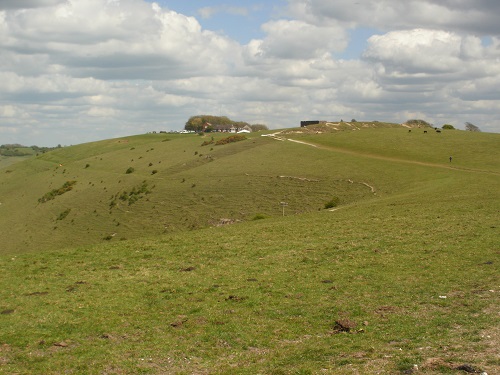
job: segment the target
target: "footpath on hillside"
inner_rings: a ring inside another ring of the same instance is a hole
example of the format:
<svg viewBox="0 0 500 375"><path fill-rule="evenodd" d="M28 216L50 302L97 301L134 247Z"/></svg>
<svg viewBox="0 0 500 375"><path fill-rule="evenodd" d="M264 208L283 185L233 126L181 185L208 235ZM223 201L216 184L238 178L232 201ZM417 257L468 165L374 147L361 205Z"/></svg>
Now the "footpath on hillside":
<svg viewBox="0 0 500 375"><path fill-rule="evenodd" d="M283 133L279 132L263 135L279 141L289 141L311 147L338 152L346 154L375 159L409 164L425 166L437 168L471 172L479 173L483 173L495 175L500 175L499 172L478 169L459 167L451 165L440 164L397 158L378 155L367 153L363 153L338 147L329 146L302 141L286 137Z"/></svg>

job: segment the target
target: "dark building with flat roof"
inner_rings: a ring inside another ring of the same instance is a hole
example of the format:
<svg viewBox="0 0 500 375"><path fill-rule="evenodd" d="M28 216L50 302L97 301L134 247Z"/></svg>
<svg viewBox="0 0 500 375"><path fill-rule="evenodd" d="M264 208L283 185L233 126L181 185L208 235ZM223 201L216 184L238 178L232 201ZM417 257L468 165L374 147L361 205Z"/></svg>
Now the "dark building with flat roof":
<svg viewBox="0 0 500 375"><path fill-rule="evenodd" d="M301 127L304 127L310 125L317 125L323 123L325 123L325 121L313 120L309 120L311 121L301 121Z"/></svg>

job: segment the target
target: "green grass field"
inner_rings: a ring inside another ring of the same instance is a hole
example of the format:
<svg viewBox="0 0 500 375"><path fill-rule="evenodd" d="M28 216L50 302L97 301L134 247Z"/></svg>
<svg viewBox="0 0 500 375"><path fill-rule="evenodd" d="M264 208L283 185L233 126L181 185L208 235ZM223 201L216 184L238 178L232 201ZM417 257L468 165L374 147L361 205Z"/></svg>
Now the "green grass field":
<svg viewBox="0 0 500 375"><path fill-rule="evenodd" d="M62 148L0 170L0 228L0 244L0 374L405 374L465 374L467 370L484 371L491 375L500 372L499 273L500 164L498 158L500 135L454 131L424 133L399 127L316 134L287 131L282 141L252 133L244 141L219 146L202 144L213 136L151 134ZM326 202L338 197L339 206L325 210ZM70 190L61 189L66 181L76 181ZM49 192L54 199L39 202ZM213 135L215 141L225 135Z"/></svg>
<svg viewBox="0 0 500 375"><path fill-rule="evenodd" d="M0 169L3 169L18 162L23 161L32 157L30 156L12 157L0 156Z"/></svg>

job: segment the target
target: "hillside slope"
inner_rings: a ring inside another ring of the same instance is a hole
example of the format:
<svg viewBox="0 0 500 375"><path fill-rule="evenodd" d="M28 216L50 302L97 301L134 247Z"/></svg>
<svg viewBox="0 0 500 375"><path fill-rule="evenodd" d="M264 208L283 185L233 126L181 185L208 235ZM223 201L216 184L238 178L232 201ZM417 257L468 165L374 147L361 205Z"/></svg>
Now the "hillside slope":
<svg viewBox="0 0 500 375"><path fill-rule="evenodd" d="M10 230L0 233L3 252L18 252L100 242L105 238L116 240L216 225L223 219L234 221L250 220L256 215L274 216L281 214L280 201L289 200L289 214L301 213L319 209L334 196L339 196L343 204L370 197L372 192L363 185L346 182L353 176L342 173L326 173L312 169L300 159L312 157L294 144L281 144L257 135L235 144L200 146L205 141L211 142L211 137L204 138L194 135L158 135L154 134L93 143L59 149L1 170L0 189L1 210L0 225ZM73 189L44 203L38 202L43 196L61 188L68 181L75 181ZM215 135L215 140L228 136Z"/></svg>
<svg viewBox="0 0 500 375"><path fill-rule="evenodd" d="M465 369L493 374L500 371L498 352L500 333L498 279L500 211L499 135L452 132L424 134L396 128L308 135L297 129L270 137L254 136L234 144L200 146L212 137L145 135L66 148L0 170L0 215L3 247L0 263L0 373L169 374L405 374L418 367L418 374L460 374ZM341 203L331 211L323 206L336 195ZM119 198L125 190L127 200L139 198L131 205ZM60 190L67 181L76 181L71 189ZM235 225L217 226L223 217ZM280 202L287 202L284 218ZM42 204L37 199L55 196ZM253 221L257 214L268 218Z"/></svg>
<svg viewBox="0 0 500 375"><path fill-rule="evenodd" d="M58 149L0 170L0 227L10 229L0 232L3 253L21 252L135 238L249 220L258 217L275 217L283 214L282 202L286 202L285 215L292 215L321 210L334 197L344 206L367 199L379 199L387 195L406 194L416 185L433 184L449 174L443 168L500 173L496 152L500 143L498 135L452 131L439 134L408 133L403 128L380 128L317 134L304 133L302 129L282 131L282 139L309 141L321 147L307 147L304 143L284 141L278 142L273 138L250 134L245 141L215 146L216 141L229 136L217 133L212 136L151 134L104 141ZM72 189L61 196L55 193L69 181L74 181ZM48 193L53 199L42 202ZM451 164L447 158L451 155L455 157Z"/></svg>

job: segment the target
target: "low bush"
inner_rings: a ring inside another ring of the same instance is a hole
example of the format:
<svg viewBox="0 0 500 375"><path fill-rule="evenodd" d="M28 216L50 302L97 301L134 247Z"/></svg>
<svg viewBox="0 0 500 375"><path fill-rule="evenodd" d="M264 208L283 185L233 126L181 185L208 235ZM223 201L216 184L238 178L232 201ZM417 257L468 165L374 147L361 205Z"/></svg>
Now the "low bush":
<svg viewBox="0 0 500 375"><path fill-rule="evenodd" d="M325 202L324 208L327 209L333 208L338 206L340 199L337 197L333 197L331 200L326 203Z"/></svg>
<svg viewBox="0 0 500 375"><path fill-rule="evenodd" d="M205 141L200 145L203 146L209 145L214 143L213 137L210 141Z"/></svg>
<svg viewBox="0 0 500 375"><path fill-rule="evenodd" d="M61 220L65 219L70 212L72 210L69 208L64 211L60 213L56 220Z"/></svg>
<svg viewBox="0 0 500 375"><path fill-rule="evenodd" d="M231 136L230 136L217 141L215 144L216 145L224 145L230 143L246 140L247 139L244 135L240 134L236 134Z"/></svg>
<svg viewBox="0 0 500 375"><path fill-rule="evenodd" d="M134 172L136 170L132 167L130 167L126 170L126 174L130 174Z"/></svg>
<svg viewBox="0 0 500 375"><path fill-rule="evenodd" d="M254 220L260 220L265 219L268 217L263 214L257 214L251 219Z"/></svg>
<svg viewBox="0 0 500 375"><path fill-rule="evenodd" d="M42 197L38 199L38 202L43 203L53 199L59 195L61 195L71 190L72 190L74 184L76 184L76 181L68 181L64 183L62 187L58 189L54 189L51 191L47 193Z"/></svg>
<svg viewBox="0 0 500 375"><path fill-rule="evenodd" d="M144 182L140 185L132 188L131 192L125 191L121 191L123 192L117 194L111 198L110 205L110 209L114 208L118 205L116 199L118 199L125 203L128 203L129 206L141 199L146 195L151 193L151 189L148 186L147 181L142 181Z"/></svg>

